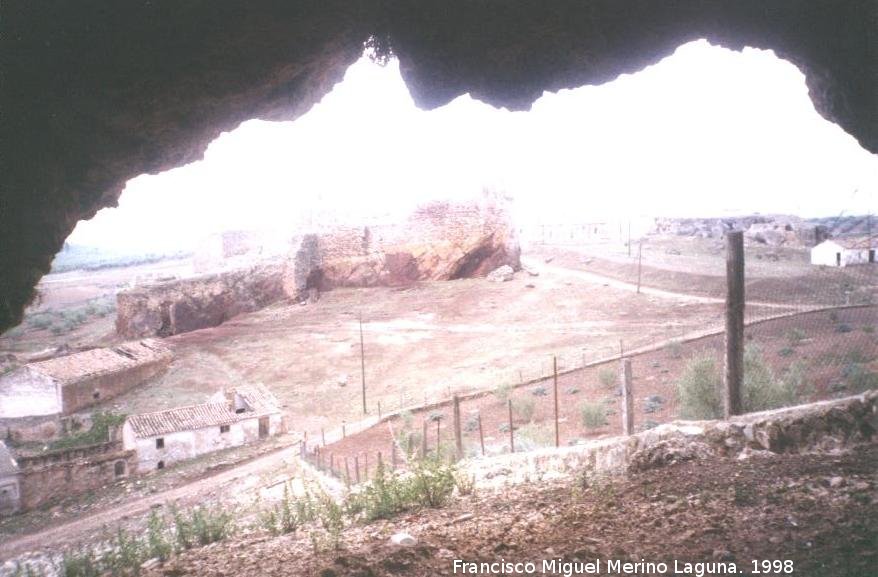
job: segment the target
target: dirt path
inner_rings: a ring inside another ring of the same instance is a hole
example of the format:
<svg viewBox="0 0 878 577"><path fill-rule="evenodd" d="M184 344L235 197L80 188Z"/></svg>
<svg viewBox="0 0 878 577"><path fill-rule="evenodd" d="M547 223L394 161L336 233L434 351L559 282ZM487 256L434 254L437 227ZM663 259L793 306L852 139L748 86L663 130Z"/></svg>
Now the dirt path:
<svg viewBox="0 0 878 577"><path fill-rule="evenodd" d="M560 266L541 263L533 259L523 257L522 262L527 266L536 270L545 271L562 276L573 277L594 284L599 284L626 291L637 292L638 288L636 284L623 281L595 273ZM701 296L665 290L641 285L639 289L639 293L662 298L681 300L687 302L705 304L724 304L724 298ZM818 307L807 305L793 305L786 303L747 301L747 305L760 307L806 311Z"/></svg>
<svg viewBox="0 0 878 577"><path fill-rule="evenodd" d="M197 500L212 492L241 478L268 470L281 464L287 458L298 456L298 442L293 446L283 447L249 462L202 478L184 485L99 511L36 533L21 536L0 544L0 559L13 558L26 552L38 550L45 546L57 551L65 546L83 542L89 535L100 531L103 527L146 512L155 506L176 501Z"/></svg>

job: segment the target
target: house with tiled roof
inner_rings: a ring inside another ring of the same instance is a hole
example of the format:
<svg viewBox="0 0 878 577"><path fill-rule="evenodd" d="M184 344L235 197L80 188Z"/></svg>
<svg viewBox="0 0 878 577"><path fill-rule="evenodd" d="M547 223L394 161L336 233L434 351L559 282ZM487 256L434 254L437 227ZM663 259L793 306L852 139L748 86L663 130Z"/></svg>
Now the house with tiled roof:
<svg viewBox="0 0 878 577"><path fill-rule="evenodd" d="M125 450L136 450L139 473L162 468L174 463L219 450L242 445L272 436L283 432L283 422L277 398L265 387L257 384L238 387L228 392L223 391L212 397L206 403L129 416L124 424L122 433Z"/></svg>
<svg viewBox="0 0 878 577"><path fill-rule="evenodd" d="M0 377L0 419L52 415L68 415L121 394L141 384L167 368L173 357L171 350L158 339L146 339L121 344L113 347L93 349L55 358L27 364Z"/></svg>
<svg viewBox="0 0 878 577"><path fill-rule="evenodd" d="M12 454L3 441L0 441L0 515L8 515L17 512L20 508L20 489L19 468L17 463Z"/></svg>
<svg viewBox="0 0 878 577"><path fill-rule="evenodd" d="M876 250L878 250L878 235L861 235L829 239L817 245L811 249L811 264L839 267L861 264L876 264Z"/></svg>

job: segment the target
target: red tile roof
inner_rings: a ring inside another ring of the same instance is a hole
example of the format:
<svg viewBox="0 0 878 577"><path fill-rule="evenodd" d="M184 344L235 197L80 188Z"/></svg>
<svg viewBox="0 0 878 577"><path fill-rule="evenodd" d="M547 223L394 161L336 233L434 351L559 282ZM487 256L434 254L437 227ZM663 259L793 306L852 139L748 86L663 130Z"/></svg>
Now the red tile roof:
<svg viewBox="0 0 878 577"><path fill-rule="evenodd" d="M54 379L63 385L97 375L124 371L147 363L170 360L172 355L170 349L158 339L147 339L140 341L129 342L110 348L97 348L65 356L28 364L27 366Z"/></svg>

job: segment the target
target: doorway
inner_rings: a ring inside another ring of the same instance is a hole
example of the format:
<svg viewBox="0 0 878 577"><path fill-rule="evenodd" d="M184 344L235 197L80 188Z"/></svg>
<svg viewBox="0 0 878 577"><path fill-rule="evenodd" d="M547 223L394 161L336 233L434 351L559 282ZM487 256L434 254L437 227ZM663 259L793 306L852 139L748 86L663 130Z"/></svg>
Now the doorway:
<svg viewBox="0 0 878 577"><path fill-rule="evenodd" d="M263 439L267 437L269 433L269 417L260 417L258 421L259 435L259 439Z"/></svg>

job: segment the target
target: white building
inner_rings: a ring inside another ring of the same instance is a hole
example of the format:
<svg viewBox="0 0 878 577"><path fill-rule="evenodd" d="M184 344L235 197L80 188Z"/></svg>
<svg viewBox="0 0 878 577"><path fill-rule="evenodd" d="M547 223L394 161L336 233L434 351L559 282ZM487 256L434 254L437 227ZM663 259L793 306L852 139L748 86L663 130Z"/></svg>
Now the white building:
<svg viewBox="0 0 878 577"><path fill-rule="evenodd" d="M136 450L139 473L163 468L175 462L192 458L199 455L245 444L284 432L282 418L278 403L273 394L262 385L240 386L228 394L220 393L203 404L129 416L123 427L123 445L126 450Z"/></svg>
<svg viewBox="0 0 878 577"><path fill-rule="evenodd" d="M61 414L68 415L121 394L139 385L166 369L173 357L171 350L158 339L143 339L108 348L98 348L37 362L33 362L18 368L0 377L0 419Z"/></svg>
<svg viewBox="0 0 878 577"><path fill-rule="evenodd" d="M19 471L18 465L10 452L4 443L0 440L0 515L7 515L15 513L20 509L20 494Z"/></svg>
<svg viewBox="0 0 878 577"><path fill-rule="evenodd" d="M838 267L859 264L876 263L876 248L878 248L878 236L858 236L856 237L846 237L827 240L817 245L811 249L811 264Z"/></svg>

